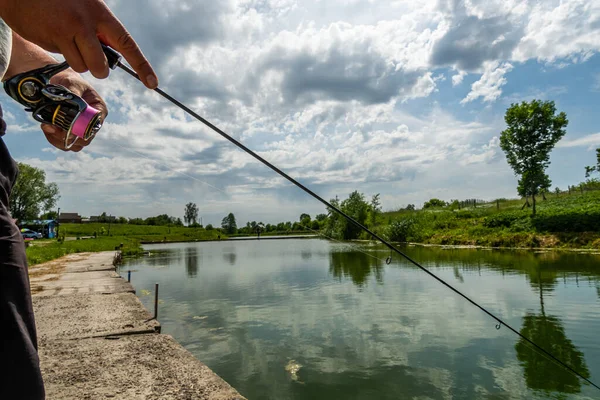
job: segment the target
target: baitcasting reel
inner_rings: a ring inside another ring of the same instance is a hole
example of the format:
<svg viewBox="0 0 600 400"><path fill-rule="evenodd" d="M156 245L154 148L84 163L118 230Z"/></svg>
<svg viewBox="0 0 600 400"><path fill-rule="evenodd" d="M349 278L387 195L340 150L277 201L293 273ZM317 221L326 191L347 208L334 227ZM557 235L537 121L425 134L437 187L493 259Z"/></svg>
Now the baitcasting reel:
<svg viewBox="0 0 600 400"><path fill-rule="evenodd" d="M65 139L65 148L70 149L79 138L86 142L92 139L101 128L103 123L101 112L88 105L82 98L76 95L66 88L60 85L51 84L50 79L55 75L69 68L68 62L58 64L50 65L14 76L4 83L4 88L8 95L18 102L26 107L24 111L31 112L34 119L41 123L50 124L60 128L67 132ZM110 48L103 46L110 68L115 69L120 60L120 56Z"/></svg>

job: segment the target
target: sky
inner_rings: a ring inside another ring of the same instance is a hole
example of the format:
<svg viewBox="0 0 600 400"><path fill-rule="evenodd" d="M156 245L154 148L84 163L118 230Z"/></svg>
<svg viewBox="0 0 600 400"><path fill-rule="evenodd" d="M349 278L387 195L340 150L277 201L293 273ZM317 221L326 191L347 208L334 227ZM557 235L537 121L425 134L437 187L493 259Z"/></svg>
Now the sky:
<svg viewBox="0 0 600 400"><path fill-rule="evenodd" d="M595 148L600 146L597 107L600 95L600 1L432 0L415 1L339 0L177 0L106 0L110 7L128 28L159 75L161 88L327 199L347 197L355 189L369 197L380 192L383 210L393 210L410 204L421 205L430 198L454 199L516 197L517 180L498 144L506 110L511 104L534 99L551 100L569 117L567 133L552 153L548 172L555 188L584 181L584 167L595 163ZM160 214L183 217L185 203L196 202L204 224L218 225L232 211L240 224L254 220L266 223L297 220L301 213L320 214L326 209L318 202L118 69L103 81L84 74L108 103L110 115L93 143L80 153L61 152L47 143L38 126L19 105L3 93L0 98L9 127L5 140L16 160L45 169L48 181L57 182L61 195L58 205L62 212L77 212L84 216L106 214L143 218Z"/></svg>

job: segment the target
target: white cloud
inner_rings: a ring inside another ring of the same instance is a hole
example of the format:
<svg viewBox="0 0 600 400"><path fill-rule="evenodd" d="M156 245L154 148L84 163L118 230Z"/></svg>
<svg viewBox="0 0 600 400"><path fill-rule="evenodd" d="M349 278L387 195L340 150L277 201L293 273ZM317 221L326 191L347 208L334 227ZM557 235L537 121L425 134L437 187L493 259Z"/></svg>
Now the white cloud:
<svg viewBox="0 0 600 400"><path fill-rule="evenodd" d="M588 148L596 147L600 146L600 133L591 134L575 139L567 139L563 138L557 145L556 147L559 148L585 147L590 147Z"/></svg>
<svg viewBox="0 0 600 400"><path fill-rule="evenodd" d="M476 198L487 184L490 191L513 190L512 173L499 159L496 135L502 130L500 118L480 113L475 102L468 117L454 117L452 105L426 100L441 90L459 90L468 73L480 76L461 103L480 101L489 104L501 98L508 73L528 60L540 60L555 66L583 62L600 49L599 3L580 0L534 2L514 0L416 1L335 0L327 1L268 0L178 1L112 0L108 2L134 34L160 74L162 87L210 120L304 182L316 185L326 196L356 189L383 193L384 207L398 202L417 203L433 193L431 187L448 196L459 197L460 189ZM96 141L82 154L45 153L28 159L47 169L51 178L60 183L64 203L83 194L73 182L90 185L89 202L95 209L124 200L124 214L153 214L153 206L175 211L192 198L216 213L227 204L249 215L251 205L268 204L281 217L294 208L299 194L255 161L122 72L113 71L109 80L90 79L109 103L112 115ZM30 121L9 116L9 133L37 129ZM596 135L560 143L559 147L592 145ZM540 91L524 91L523 95L564 92L544 87ZM421 103L418 112L410 112L414 100ZM441 83L452 74L452 86Z"/></svg>
<svg viewBox="0 0 600 400"><path fill-rule="evenodd" d="M484 102L494 102L502 93L501 87L506 84L507 81L504 75L511 71L513 68L512 64L506 63L501 64L496 61L494 62L488 62L484 64L484 72L482 76L479 80L472 84L470 93L461 101L461 105L467 103L482 97Z"/></svg>
<svg viewBox="0 0 600 400"><path fill-rule="evenodd" d="M519 61L526 61L530 59L553 62L566 58L571 62L583 62L600 49L600 27L597 22L600 17L600 5L597 1L572 0L568 1L552 1L536 2L531 8L524 34L513 54L513 59Z"/></svg>
<svg viewBox="0 0 600 400"><path fill-rule="evenodd" d="M465 76L467 76L467 73L464 71L460 71L459 73L452 76L452 85L455 86L456 86L460 85L463 81Z"/></svg>

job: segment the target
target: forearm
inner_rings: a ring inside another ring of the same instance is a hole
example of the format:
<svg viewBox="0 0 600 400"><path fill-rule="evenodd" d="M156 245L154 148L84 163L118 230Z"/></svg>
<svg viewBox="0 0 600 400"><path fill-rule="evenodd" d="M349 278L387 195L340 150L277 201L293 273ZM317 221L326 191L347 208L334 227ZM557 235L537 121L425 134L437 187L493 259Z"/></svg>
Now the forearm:
<svg viewBox="0 0 600 400"><path fill-rule="evenodd" d="M15 32L13 30L12 49L10 62L6 73L4 76L4 81L20 73L43 67L43 66L56 63L58 61L41 48L34 44L25 40Z"/></svg>

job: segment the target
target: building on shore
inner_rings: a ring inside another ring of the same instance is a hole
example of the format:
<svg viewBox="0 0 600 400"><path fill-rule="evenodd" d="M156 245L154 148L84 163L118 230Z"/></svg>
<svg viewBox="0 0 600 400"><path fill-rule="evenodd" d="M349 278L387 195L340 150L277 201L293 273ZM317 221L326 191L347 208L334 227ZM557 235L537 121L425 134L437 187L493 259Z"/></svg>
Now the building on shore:
<svg viewBox="0 0 600 400"><path fill-rule="evenodd" d="M82 217L77 213L60 213L58 220L59 223L82 223Z"/></svg>

